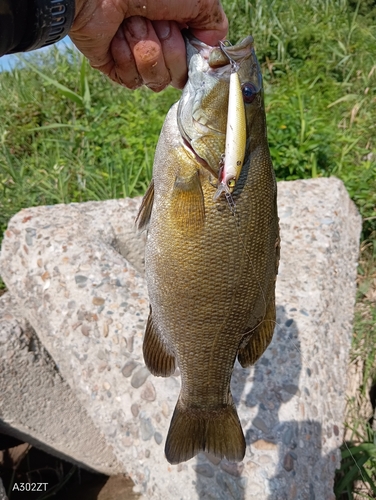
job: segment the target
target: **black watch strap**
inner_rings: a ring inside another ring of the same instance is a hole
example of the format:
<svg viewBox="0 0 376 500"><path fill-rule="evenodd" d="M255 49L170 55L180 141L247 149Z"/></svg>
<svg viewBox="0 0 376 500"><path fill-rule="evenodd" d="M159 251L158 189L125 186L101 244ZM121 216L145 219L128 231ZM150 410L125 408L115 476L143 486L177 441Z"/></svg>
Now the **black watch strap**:
<svg viewBox="0 0 376 500"><path fill-rule="evenodd" d="M65 37L68 33L73 23L75 2L74 0L34 0L37 7L37 29L38 35L31 46L25 50L32 50L46 46L55 43Z"/></svg>
<svg viewBox="0 0 376 500"><path fill-rule="evenodd" d="M58 41L65 37L68 33L73 23L75 10L75 0L0 0L0 55L33 50L49 45Z"/></svg>

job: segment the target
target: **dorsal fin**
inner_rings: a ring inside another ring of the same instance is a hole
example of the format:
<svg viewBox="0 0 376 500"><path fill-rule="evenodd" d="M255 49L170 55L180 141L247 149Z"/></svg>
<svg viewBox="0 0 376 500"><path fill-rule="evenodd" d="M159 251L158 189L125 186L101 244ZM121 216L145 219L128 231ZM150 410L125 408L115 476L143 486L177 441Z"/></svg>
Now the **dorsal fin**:
<svg viewBox="0 0 376 500"><path fill-rule="evenodd" d="M139 231L146 230L149 223L152 211L154 199L154 180L152 179L150 184L142 200L140 208L135 221L135 222Z"/></svg>

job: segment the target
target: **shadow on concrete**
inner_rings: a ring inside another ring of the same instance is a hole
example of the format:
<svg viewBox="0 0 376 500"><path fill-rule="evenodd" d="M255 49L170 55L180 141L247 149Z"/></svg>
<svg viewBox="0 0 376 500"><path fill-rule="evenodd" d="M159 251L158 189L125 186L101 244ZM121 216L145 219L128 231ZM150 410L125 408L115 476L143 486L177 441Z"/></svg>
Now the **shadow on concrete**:
<svg viewBox="0 0 376 500"><path fill-rule="evenodd" d="M328 461L335 462L335 453L328 457L321 457L322 435L321 425L318 421L303 420L299 422L295 420L287 420L281 416L281 407L296 395L296 410L304 419L304 406L300 403L301 389L299 384L302 368L302 357L300 348L299 335L295 322L288 315L283 306L276 309L278 326L275 330L272 343L254 367L244 369L236 362L231 383L232 394L238 409L246 439L247 449L244 463L253 462L257 477L254 481L254 486L267 486L268 496L258 495L259 499L278 500L319 500L331 498L327 491L323 497L319 485L323 474L333 473L327 470ZM196 488L199 499L240 500L255 498L251 492L250 478L242 476L243 464L233 464L225 460L220 461L206 454L199 454L195 467L197 477ZM257 456L263 458L263 463L257 463ZM304 388L305 393L309 396L309 388ZM307 368L307 375L311 377L311 371ZM277 463L275 463L276 450L278 453ZM263 478L260 483L260 473Z"/></svg>

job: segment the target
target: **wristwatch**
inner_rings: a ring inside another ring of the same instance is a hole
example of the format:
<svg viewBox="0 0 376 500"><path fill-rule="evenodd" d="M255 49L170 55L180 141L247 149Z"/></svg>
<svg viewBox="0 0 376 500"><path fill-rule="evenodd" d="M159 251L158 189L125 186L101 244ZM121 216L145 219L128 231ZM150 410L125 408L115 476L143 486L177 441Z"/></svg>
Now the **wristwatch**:
<svg viewBox="0 0 376 500"><path fill-rule="evenodd" d="M33 50L49 45L58 41L67 35L73 23L75 8L75 0L0 0L0 55Z"/></svg>

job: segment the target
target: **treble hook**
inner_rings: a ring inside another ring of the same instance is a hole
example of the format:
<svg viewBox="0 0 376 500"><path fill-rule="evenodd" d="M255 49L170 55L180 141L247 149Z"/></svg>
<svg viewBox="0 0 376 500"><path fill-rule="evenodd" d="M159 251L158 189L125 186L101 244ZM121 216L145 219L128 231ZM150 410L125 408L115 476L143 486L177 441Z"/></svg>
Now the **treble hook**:
<svg viewBox="0 0 376 500"><path fill-rule="evenodd" d="M238 72L239 70L239 65L236 61L231 58L227 52L226 47L232 46L230 42L226 40L227 41L219 41L219 44L221 49L228 59L229 59L231 66L233 72Z"/></svg>

